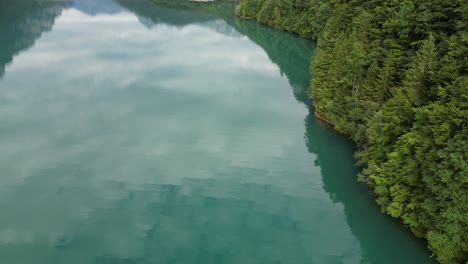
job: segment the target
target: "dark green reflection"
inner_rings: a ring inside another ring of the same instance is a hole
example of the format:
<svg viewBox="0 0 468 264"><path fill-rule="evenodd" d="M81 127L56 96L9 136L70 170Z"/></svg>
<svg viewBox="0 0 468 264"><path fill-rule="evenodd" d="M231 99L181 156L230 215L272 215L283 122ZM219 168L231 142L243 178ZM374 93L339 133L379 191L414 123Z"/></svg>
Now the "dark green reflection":
<svg viewBox="0 0 468 264"><path fill-rule="evenodd" d="M149 23L163 23L173 25L181 26L208 21L216 18L215 16L209 13L203 12L192 12L185 10L179 10L163 6L156 6L153 2L145 0L116 0L119 4L137 15L141 18L146 18L150 19Z"/></svg>
<svg viewBox="0 0 468 264"><path fill-rule="evenodd" d="M14 55L33 46L36 39L40 37L43 32L48 31L52 28L55 18L59 16L64 7L69 6L69 2L19 0L14 2L6 0L0 0L0 78L3 76L6 64L11 63Z"/></svg>

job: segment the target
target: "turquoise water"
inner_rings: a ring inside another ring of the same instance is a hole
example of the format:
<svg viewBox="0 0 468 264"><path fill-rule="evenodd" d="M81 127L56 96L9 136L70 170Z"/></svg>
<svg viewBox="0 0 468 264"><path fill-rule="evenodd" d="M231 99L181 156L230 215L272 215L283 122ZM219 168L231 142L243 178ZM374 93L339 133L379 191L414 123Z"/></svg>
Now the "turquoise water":
<svg viewBox="0 0 468 264"><path fill-rule="evenodd" d="M312 43L292 35L267 28L253 22L238 20L217 9L162 7L140 0L48 2L20 0L15 2L0 0L0 263L16 264L87 263L198 263L202 264L247 263L326 263L433 263L424 244L393 220L381 214L367 188L356 181L352 143L315 120L306 94L309 81L308 67L314 48Z"/></svg>

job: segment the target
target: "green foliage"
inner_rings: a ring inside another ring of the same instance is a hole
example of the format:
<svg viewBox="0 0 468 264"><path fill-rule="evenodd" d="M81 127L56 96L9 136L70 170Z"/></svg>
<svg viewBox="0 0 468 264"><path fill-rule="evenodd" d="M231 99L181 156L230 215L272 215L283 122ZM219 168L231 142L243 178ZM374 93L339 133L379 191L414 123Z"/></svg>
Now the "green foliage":
<svg viewBox="0 0 468 264"><path fill-rule="evenodd" d="M312 81L309 93L317 112L331 122L338 131L351 137L359 146L358 160L364 168L358 178L373 187L377 202L385 213L399 219L417 235L427 238L429 247L441 263L466 263L468 259L468 2L461 0L448 1L438 0L431 1L405 0L386 1L378 0L331 1L319 0L241 0L237 10L237 15L255 19L264 24L317 40L318 45L311 67Z"/></svg>

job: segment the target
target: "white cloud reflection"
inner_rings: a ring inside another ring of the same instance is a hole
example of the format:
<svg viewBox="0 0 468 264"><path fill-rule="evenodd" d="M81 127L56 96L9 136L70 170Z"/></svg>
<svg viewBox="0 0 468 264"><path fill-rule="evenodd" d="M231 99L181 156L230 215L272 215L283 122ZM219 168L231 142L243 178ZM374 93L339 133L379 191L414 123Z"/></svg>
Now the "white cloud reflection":
<svg viewBox="0 0 468 264"><path fill-rule="evenodd" d="M59 17L55 24L61 25L68 24L72 24L75 26L81 24L92 24L94 25L98 23L111 24L114 26L119 26L117 24L127 24L130 22L137 22L139 19L132 14L124 12L116 14L98 14L94 16L87 15L76 9L69 9L64 11L63 15Z"/></svg>

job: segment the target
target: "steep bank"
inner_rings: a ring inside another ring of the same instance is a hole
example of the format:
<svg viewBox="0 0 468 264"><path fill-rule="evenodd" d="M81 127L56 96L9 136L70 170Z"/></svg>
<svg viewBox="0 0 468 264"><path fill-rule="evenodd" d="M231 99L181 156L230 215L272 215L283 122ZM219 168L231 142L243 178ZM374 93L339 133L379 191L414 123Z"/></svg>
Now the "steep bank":
<svg viewBox="0 0 468 264"><path fill-rule="evenodd" d="M318 0L307 1L293 0L242 0L236 11L238 15L255 19L260 22L276 28L293 32L318 41L318 46L311 66L313 79L309 95L314 102L317 115L332 123L337 130L353 139L360 148L358 155L359 160L365 168L359 178L374 189L378 203L384 212L399 219L417 235L427 239L429 247L441 263L465 263L468 259L468 134L468 4L464 1L435 1L427 2L410 0L393 2L383 1L354 1L349 3Z"/></svg>

